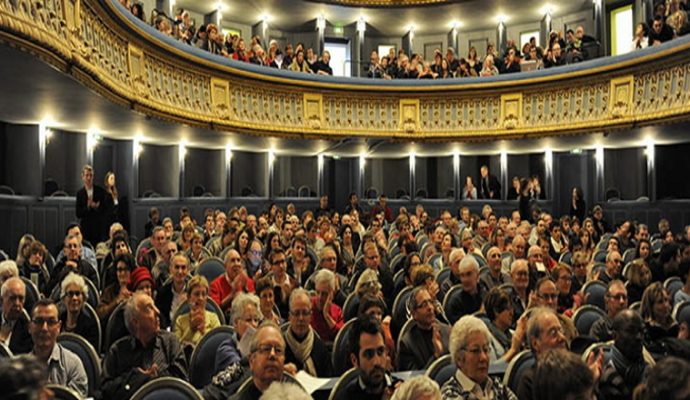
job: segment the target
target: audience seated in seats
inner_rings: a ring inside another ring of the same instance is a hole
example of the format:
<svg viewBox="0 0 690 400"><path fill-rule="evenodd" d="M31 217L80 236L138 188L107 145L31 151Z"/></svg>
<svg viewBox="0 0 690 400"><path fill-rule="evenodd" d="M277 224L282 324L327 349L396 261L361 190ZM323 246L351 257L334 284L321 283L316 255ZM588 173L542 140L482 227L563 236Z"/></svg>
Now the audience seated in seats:
<svg viewBox="0 0 690 400"><path fill-rule="evenodd" d="M256 238L253 238L248 246L248 249L243 256L243 259L247 268L247 273L252 279L256 278L259 271L264 271L269 268L265 265L266 263L263 257L264 252L263 247L264 247L260 240Z"/></svg>
<svg viewBox="0 0 690 400"><path fill-rule="evenodd" d="M236 295L242 292L254 293L254 283L252 279L247 276L241 257L236 250L232 249L226 253L224 263L226 273L216 278L210 285L210 296L224 311L228 311L231 307L232 301Z"/></svg>
<svg viewBox="0 0 690 400"><path fill-rule="evenodd" d="M98 329L98 322L95 317L84 311L84 305L88 295L89 289L85 282L83 277L74 273L69 273L61 283L60 297L62 300L62 310L59 315L61 323L59 331L75 333L81 336L85 339L96 349L100 348L99 334Z"/></svg>
<svg viewBox="0 0 690 400"><path fill-rule="evenodd" d="M348 281L347 277L338 272L338 264L339 259L336 247L332 244L324 246L319 255L319 260L318 264L320 269L328 270L334 274L334 285L333 303L342 308L347 297L348 293ZM315 284L314 279L318 273L318 271L311 275L312 280L310 284L305 287L308 290L313 289Z"/></svg>
<svg viewBox="0 0 690 400"><path fill-rule="evenodd" d="M135 262L132 254L120 254L114 258L113 266L115 267L117 281L108 286L104 289L100 299L100 303L97 308L97 313L101 321L101 325L104 326L112 313L117 306L127 300L131 295L128 286L131 274L135 267Z"/></svg>
<svg viewBox="0 0 690 400"><path fill-rule="evenodd" d="M439 286L435 278L433 268L427 264L422 264L411 269L411 287L422 287L426 288L432 299L432 305L434 309L436 317L438 320L444 323L448 323L448 319L444 312L443 305L438 299L440 291ZM406 304L408 316L412 316L412 309L408 308L410 303Z"/></svg>
<svg viewBox="0 0 690 400"><path fill-rule="evenodd" d="M27 247L28 257L27 256L22 264L14 264L19 267L19 275L32 281L37 287L40 293L47 294L47 287L50 279L50 275L46 273L48 269L43 269L47 251L44 245L39 241L35 240ZM2 267L0 263L0 277L2 274ZM13 261L5 261L9 263Z"/></svg>
<svg viewBox="0 0 690 400"><path fill-rule="evenodd" d="M579 292L586 282L587 280L588 265L589 265L588 257L586 253L582 251L577 251L572 255L571 265L573 270L571 291L575 292Z"/></svg>
<svg viewBox="0 0 690 400"><path fill-rule="evenodd" d="M235 331L235 337L223 341L219 346L215 357L214 366L215 374L210 384L203 389L204 399L226 399L237 391L249 369L248 358L250 354L250 342L258 326L262 319L260 315L258 298L254 294L239 293L232 302L232 325Z"/></svg>
<svg viewBox="0 0 690 400"><path fill-rule="evenodd" d="M233 223L228 219L221 228L222 230L219 235L211 239L206 245L207 248L211 254L215 257L220 257L221 255L227 248L232 246L237 236L237 230L233 227ZM220 228L216 225L216 231Z"/></svg>
<svg viewBox="0 0 690 400"><path fill-rule="evenodd" d="M147 295L153 299L154 295L155 288L155 284L152 276L148 270L144 267L137 267L131 272L130 276L130 280L126 288L131 292L129 293L141 292Z"/></svg>
<svg viewBox="0 0 690 400"><path fill-rule="evenodd" d="M342 312L341 308L334 303L336 280L335 274L329 270L325 269L321 269L314 275L314 280L316 295L310 299L312 312L311 325L324 342L333 342L338 332L344 324Z"/></svg>
<svg viewBox="0 0 690 400"><path fill-rule="evenodd" d="M240 391L229 398L231 400L259 400L263 392L267 390L272 383L283 379L286 355L286 343L280 332L280 328L276 325L270 322L266 322L259 326L254 334L250 343L249 365L251 372L251 380L246 390Z"/></svg>
<svg viewBox="0 0 690 400"><path fill-rule="evenodd" d="M155 301L160 313L160 324L162 329L166 329L172 327L172 317L179 306L188 300L186 286L189 279L189 260L184 252L180 252L172 256L170 262L170 277L166 283L156 291Z"/></svg>
<svg viewBox="0 0 690 400"><path fill-rule="evenodd" d="M599 384L599 394L602 398L615 400L631 398L636 386L642 381L647 372L649 366L654 364L653 360L647 361L644 356L643 340L644 322L637 312L627 309L620 312L613 320L614 343L611 349L611 358L603 367Z"/></svg>
<svg viewBox="0 0 690 400"><path fill-rule="evenodd" d="M297 237L292 241L291 253L288 259L288 273L292 276L302 285L304 285L315 269L314 261L307 254L307 244L304 238Z"/></svg>
<svg viewBox="0 0 690 400"><path fill-rule="evenodd" d="M187 380L187 363L181 346L176 336L160 329L159 324L159 312L151 296L141 293L134 293L127 302L125 308L125 321L130 334L114 343L109 350L103 363L104 367L101 389L103 398L128 398L144 384L149 381L158 377L169 376Z"/></svg>
<svg viewBox="0 0 690 400"><path fill-rule="evenodd" d="M360 316L352 325L349 338L349 352L352 363L359 373L358 378L351 381L336 395L335 400L347 400L351 399L376 400L390 398L394 391L394 380L386 368L388 360L384 338L380 322L376 318Z"/></svg>
<svg viewBox="0 0 690 400"><path fill-rule="evenodd" d="M679 337L679 325L673 318L671 314L672 308L670 298L668 292L660 282L654 282L644 292L641 304L640 311L641 316L645 324L644 338L645 346L657 360L662 356L672 355L674 340Z"/></svg>
<svg viewBox="0 0 690 400"><path fill-rule="evenodd" d="M529 285L529 271L528 262L523 259L516 259L511 266L511 279L513 283L514 290L512 295L512 299L514 307L514 320L517 321L519 317L523 314L528 307L529 303L529 298L530 292L528 287Z"/></svg>
<svg viewBox="0 0 690 400"><path fill-rule="evenodd" d="M491 334L491 354L491 361L501 360L508 362L522 350L522 346L525 339L527 323L527 319L524 315L517 320L516 327L514 333L511 329L514 319L514 307L510 295L504 290L497 286L489 291L484 300L484 309L487 320L484 321Z"/></svg>
<svg viewBox="0 0 690 400"><path fill-rule="evenodd" d="M473 399L508 400L517 400L515 394L507 387L503 385L500 378L493 378L489 376L490 349L491 335L485 324L479 319L473 316L465 315L455 323L450 334L450 352L453 362L457 368L457 372L441 386L442 399L447 400Z"/></svg>
<svg viewBox="0 0 690 400"><path fill-rule="evenodd" d="M393 303L395 295L393 279L393 275L388 266L382 264L379 250L377 246L374 242L364 240L363 247L364 265L355 273L355 277L359 275L365 270L371 270L376 273L380 284L384 299L384 300L389 308L389 310Z"/></svg>
<svg viewBox="0 0 690 400"><path fill-rule="evenodd" d="M48 383L62 385L74 390L82 396L86 398L88 390L87 376L81 360L77 355L56 342L62 327L61 321L58 317L58 307L51 299L41 299L36 304L32 313L32 319L28 329L33 339L33 349L32 354L47 367L48 375Z"/></svg>
<svg viewBox="0 0 690 400"><path fill-rule="evenodd" d="M152 232L150 236L150 246L142 248L136 256L138 261L136 265L146 267L147 269L152 270L154 266L162 260L164 251L167 244L167 240L165 232L165 228L161 225L158 225L152 228Z"/></svg>
<svg viewBox="0 0 690 400"><path fill-rule="evenodd" d="M450 303L445 308L449 314L447 316L450 322L453 323L465 315L469 315L480 310L483 300L488 291L484 285L479 280L479 266L475 258L471 257L464 257L460 263L459 268L459 272L462 290L459 294L449 299Z"/></svg>
<svg viewBox="0 0 690 400"><path fill-rule="evenodd" d="M550 276L551 280L555 282L556 288L558 292L558 307L557 312L568 317L572 317L574 310L580 306L582 302L582 297L580 293L575 293L572 289L572 285L573 279L572 274L572 270L566 263L559 263L551 272Z"/></svg>
<svg viewBox="0 0 690 400"><path fill-rule="evenodd" d="M206 260L212 257L211 253L204 246L204 238L202 234L198 232L195 232L192 237L191 243L191 247L187 250L186 254L190 260L190 264L192 272L196 271L197 267Z"/></svg>
<svg viewBox="0 0 690 400"><path fill-rule="evenodd" d="M289 322L287 328L283 333L284 338L287 345L285 357L285 362L294 364L298 370L302 370L313 376L324 377L331 376L331 362L330 353L325 346L324 340L310 324L313 319L313 313L318 311L312 309L314 305L306 290L299 288L293 291L290 298Z"/></svg>
<svg viewBox="0 0 690 400"><path fill-rule="evenodd" d="M527 244L526 239L522 235L516 234L511 243L511 255L502 259L502 271L510 273L512 264L514 260L519 259L526 259L526 254L525 252Z"/></svg>
<svg viewBox="0 0 690 400"><path fill-rule="evenodd" d="M651 272L645 261L641 259L637 259L632 261L627 269L627 277L621 277L629 279L626 286L628 294L628 303L632 304L636 302L641 301L645 288L651 284L652 277Z"/></svg>
<svg viewBox="0 0 690 400"><path fill-rule="evenodd" d="M435 306L435 300L430 294L427 288L423 286L417 286L412 291L409 301L409 306L414 322L410 328L400 338L398 352L396 357L398 370L422 370L433 360L440 357L448 352L448 340L450 332L450 326L442 323L436 319Z"/></svg>
<svg viewBox="0 0 690 400"><path fill-rule="evenodd" d="M487 263L489 268L488 273L483 274L480 278L480 283L488 290L506 284L511 284L512 282L510 275L506 272L502 271L502 265L501 252L498 247L492 246L487 253Z"/></svg>
<svg viewBox="0 0 690 400"><path fill-rule="evenodd" d="M2 297L2 303L0 331L0 342L8 346L14 355L26 353L30 352L33 346L32 339L28 329L29 322L24 311L24 304L26 293L25 283L19 277L12 277L5 281L0 289L0 297Z"/></svg>
<svg viewBox="0 0 690 400"><path fill-rule="evenodd" d="M0 286L6 281L11 278L20 276L19 270L15 261L9 260L4 261L0 262Z"/></svg>
<svg viewBox="0 0 690 400"><path fill-rule="evenodd" d="M100 275L101 287L105 288L117 282L117 272L113 261L121 254L132 254L132 251L129 246L129 239L126 231L122 230L115 233L112 239L111 244L112 250L103 258L105 259L101 262Z"/></svg>
<svg viewBox="0 0 690 400"><path fill-rule="evenodd" d="M180 315L174 323L174 332L182 344L189 343L196 346L203 336L208 332L221 325L220 321L216 313L206 310L209 286L205 277L198 275L191 278L186 285L186 301L190 307L189 312Z"/></svg>
<svg viewBox="0 0 690 400"><path fill-rule="evenodd" d="M563 329L564 334L568 343L570 343L577 335L577 331L573 322L570 318L561 314L557 313L558 307L558 299L559 295L555 283L550 278L546 277L540 279L537 283L535 289L536 296L535 299L535 305L539 307L546 307L551 309L556 312Z"/></svg>
<svg viewBox="0 0 690 400"><path fill-rule="evenodd" d="M255 284L256 292L260 300L260 308L262 319L270 320L280 326L285 320L276 311L275 300L275 296L272 283L269 277L265 277L257 280Z"/></svg>
<svg viewBox="0 0 690 400"><path fill-rule="evenodd" d="M539 359L534 370L534 388L535 400L557 400L580 399L591 399L596 398L595 390L598 373L593 373L585 362L578 356L564 349L552 349L545 352Z"/></svg>
<svg viewBox="0 0 690 400"><path fill-rule="evenodd" d="M287 315L289 311L289 301L290 293L296 288L300 286L295 279L287 273L287 261L285 252L280 247L270 251L267 259L270 265L270 273L265 276L271 280L273 286L275 302L279 310L281 315Z"/></svg>
<svg viewBox="0 0 690 400"><path fill-rule="evenodd" d="M628 307L629 300L626 288L622 281L618 280L613 280L608 285L605 297L606 310L607 315L594 322L590 329L589 335L601 342L605 342L613 339L614 334L612 324L616 315Z"/></svg>
<svg viewBox="0 0 690 400"><path fill-rule="evenodd" d="M93 283L98 283L96 271L88 262L81 257L81 245L77 235L68 235L64 240L64 246L65 258L57 262L55 265L47 288L50 293L61 283L65 276L71 272L76 273L90 279Z"/></svg>

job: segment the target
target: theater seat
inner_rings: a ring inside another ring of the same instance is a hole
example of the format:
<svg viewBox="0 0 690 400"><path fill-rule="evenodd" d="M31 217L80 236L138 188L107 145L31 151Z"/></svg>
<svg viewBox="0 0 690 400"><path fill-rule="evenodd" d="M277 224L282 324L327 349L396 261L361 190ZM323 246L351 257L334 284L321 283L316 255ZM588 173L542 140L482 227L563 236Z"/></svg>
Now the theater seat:
<svg viewBox="0 0 690 400"><path fill-rule="evenodd" d="M673 314L672 314L674 318L679 324L684 322L690 326L690 301L684 301L677 304L676 305L673 310Z"/></svg>
<svg viewBox="0 0 690 400"><path fill-rule="evenodd" d="M430 366L426 369L425 375L433 380L438 383L439 386L441 386L447 381L456 373L457 367L453 362L450 354L446 354L432 362Z"/></svg>
<svg viewBox="0 0 690 400"><path fill-rule="evenodd" d="M339 376L352 367L352 364L349 355L349 335L353 325L357 318L355 318L348 321L342 327L337 334L333 344L332 359L333 371L335 376Z"/></svg>
<svg viewBox="0 0 690 400"><path fill-rule="evenodd" d="M590 329L593 324L598 320L606 315L604 311L598 307L591 305L584 305L577 309L573 316L573 321L577 330L580 335L589 335Z"/></svg>
<svg viewBox="0 0 690 400"><path fill-rule="evenodd" d="M667 290L669 294L671 301L673 302L674 297L676 293L677 292L684 286L684 282L678 277L674 277L670 277L664 281L664 286Z"/></svg>
<svg viewBox="0 0 690 400"><path fill-rule="evenodd" d="M524 350L517 355L509 364L505 374L503 384L509 388L514 392L517 392L518 386L524 374L535 362L534 354L529 350Z"/></svg>
<svg viewBox="0 0 690 400"><path fill-rule="evenodd" d="M222 259L216 257L212 257L203 261L197 268L196 273L198 275L200 275L206 278L209 284L219 276L225 273L225 267Z"/></svg>
<svg viewBox="0 0 690 400"><path fill-rule="evenodd" d="M391 333L394 340L396 340L399 335L399 333L405 323L408 319L407 308L407 303L413 288L408 286L399 292L394 301L392 310L391 311Z"/></svg>
<svg viewBox="0 0 690 400"><path fill-rule="evenodd" d="M196 346L192 354L190 362L189 375L190 383L195 387L200 389L210 383L215 371L215 357L221 343L230 338L234 337L234 329L229 326L220 326L206 333Z"/></svg>
<svg viewBox="0 0 690 400"><path fill-rule="evenodd" d="M34 304L40 299L40 293L36 285L30 280L24 277L20 277L24 284L26 289L25 292L25 296L24 307L27 312L32 313Z"/></svg>
<svg viewBox="0 0 690 400"><path fill-rule="evenodd" d="M10 350L8 346L3 343L0 343L0 358L9 358L13 357L12 351Z"/></svg>
<svg viewBox="0 0 690 400"><path fill-rule="evenodd" d="M338 394L351 382L359 377L359 369L355 368L351 368L342 375L338 380L331 391L330 396L329 394L328 400L334 400L338 398ZM356 398L351 400L357 400Z"/></svg>
<svg viewBox="0 0 690 400"><path fill-rule="evenodd" d="M103 343L103 352L107 354L108 350L114 342L130 334L129 333L125 325L124 316L124 307L126 303L120 303L111 314L106 324L105 337Z"/></svg>
<svg viewBox="0 0 690 400"><path fill-rule="evenodd" d="M81 336L71 333L66 332L59 335L57 341L61 345L76 354L80 359L86 372L88 381L88 393L90 397L94 396L96 391L100 388L101 366L101 361L94 347Z"/></svg>
<svg viewBox="0 0 690 400"><path fill-rule="evenodd" d="M585 303L590 305L594 305L601 309L601 310L605 310L605 296L607 289L607 285L600 281L589 281L583 286L582 291L585 297Z"/></svg>
<svg viewBox="0 0 690 400"><path fill-rule="evenodd" d="M52 400L82 400L82 398L77 392L72 389L62 385L52 384L48 384L45 388L49 389L53 394Z"/></svg>
<svg viewBox="0 0 690 400"><path fill-rule="evenodd" d="M147 383L134 393L131 400L203 400L203 398L197 390L190 384L178 378L168 377L161 377L153 380Z"/></svg>

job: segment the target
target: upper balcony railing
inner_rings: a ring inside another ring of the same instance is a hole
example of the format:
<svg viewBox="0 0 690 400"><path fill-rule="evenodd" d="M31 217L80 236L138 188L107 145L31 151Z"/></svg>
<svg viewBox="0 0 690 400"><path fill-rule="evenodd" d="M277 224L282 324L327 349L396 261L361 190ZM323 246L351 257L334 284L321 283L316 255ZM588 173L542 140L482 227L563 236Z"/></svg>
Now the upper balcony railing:
<svg viewBox="0 0 690 400"><path fill-rule="evenodd" d="M186 124L220 130L289 137L377 136L413 140L476 140L546 136L594 131L598 132L690 118L690 37L683 37L661 45L620 56L602 58L552 69L473 79L388 81L303 74L233 61L186 45L162 34L131 15L115 0L0 0L0 41L28 50L116 102L149 115Z"/></svg>

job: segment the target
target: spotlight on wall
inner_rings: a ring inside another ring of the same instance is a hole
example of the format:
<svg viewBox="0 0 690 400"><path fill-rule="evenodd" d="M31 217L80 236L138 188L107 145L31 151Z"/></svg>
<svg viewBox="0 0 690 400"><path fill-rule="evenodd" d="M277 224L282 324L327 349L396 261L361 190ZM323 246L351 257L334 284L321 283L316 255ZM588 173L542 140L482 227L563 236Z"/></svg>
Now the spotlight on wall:
<svg viewBox="0 0 690 400"><path fill-rule="evenodd" d="M230 163L232 159L233 155L232 149L232 145L231 144L227 144L225 148L225 154L226 164Z"/></svg>
<svg viewBox="0 0 690 400"><path fill-rule="evenodd" d="M101 140L100 132L97 128L93 127L87 130L87 150L92 152Z"/></svg>
<svg viewBox="0 0 690 400"><path fill-rule="evenodd" d="M324 15L322 14L321 14L317 17L316 26L317 30L322 31L324 31L326 27L326 19Z"/></svg>
<svg viewBox="0 0 690 400"><path fill-rule="evenodd" d="M364 167L366 163L366 156L363 152L359 157L359 164L360 168L364 168Z"/></svg>
<svg viewBox="0 0 690 400"><path fill-rule="evenodd" d="M552 15L555 9L555 8L552 4L548 3L547 3L544 5L538 10L540 16L541 15Z"/></svg>
<svg viewBox="0 0 690 400"><path fill-rule="evenodd" d="M143 141L143 137L140 133L134 138L133 143L133 151L135 158L138 158L143 151L143 147L141 143Z"/></svg>
<svg viewBox="0 0 690 400"><path fill-rule="evenodd" d="M653 159L655 154L655 143L653 139L649 138L649 139L645 140L645 146L644 153L648 158Z"/></svg>
<svg viewBox="0 0 690 400"><path fill-rule="evenodd" d="M268 161L269 165L273 165L274 161L275 163L276 158L275 154L273 150L269 150L268 155Z"/></svg>
<svg viewBox="0 0 690 400"><path fill-rule="evenodd" d="M182 140L178 145L178 153L181 161L182 160L185 158L185 157L187 153L187 149L186 148L187 144L186 140Z"/></svg>
<svg viewBox="0 0 690 400"><path fill-rule="evenodd" d="M506 23L508 19L507 15L501 13L496 16L496 19L499 24L504 24Z"/></svg>
<svg viewBox="0 0 690 400"><path fill-rule="evenodd" d="M364 17L362 16L360 16L357 22L357 24L356 28L357 32L364 33L366 30L366 21Z"/></svg>

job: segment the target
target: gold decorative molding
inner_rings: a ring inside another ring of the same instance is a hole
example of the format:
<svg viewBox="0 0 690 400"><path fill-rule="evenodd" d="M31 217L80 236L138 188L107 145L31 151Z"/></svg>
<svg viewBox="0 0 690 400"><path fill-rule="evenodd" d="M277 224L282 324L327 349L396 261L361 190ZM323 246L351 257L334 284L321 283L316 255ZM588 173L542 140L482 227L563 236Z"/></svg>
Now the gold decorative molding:
<svg viewBox="0 0 690 400"><path fill-rule="evenodd" d="M223 119L229 120L232 116L232 110L230 102L230 85L228 81L216 78L211 78L211 104L214 111L216 113Z"/></svg>
<svg viewBox="0 0 690 400"><path fill-rule="evenodd" d="M332 4L353 7L391 7L396 8L435 5L451 4L457 2L457 0L312 0L321 3Z"/></svg>
<svg viewBox="0 0 690 400"><path fill-rule="evenodd" d="M420 99L400 99L400 129L405 133L409 134L419 130L420 124Z"/></svg>
<svg viewBox="0 0 690 400"><path fill-rule="evenodd" d="M609 94L610 104L609 108L611 118L622 118L631 114L632 110L634 91L634 78L631 74L627 76L611 79L610 86L610 96Z"/></svg>
<svg viewBox="0 0 690 400"><path fill-rule="evenodd" d="M523 106L522 108L523 96L521 92L516 94L511 94L501 95L501 116L500 118L501 124L505 129L512 130L518 128L522 123L522 114Z"/></svg>
<svg viewBox="0 0 690 400"><path fill-rule="evenodd" d="M304 93L304 123L307 128L317 130L322 128L324 119L323 114L323 94Z"/></svg>
<svg viewBox="0 0 690 400"><path fill-rule="evenodd" d="M362 83L355 80L323 81L306 75L302 78L287 74L264 74L260 70L243 68L216 56L202 57L153 37L135 21L126 17L112 0L0 0L0 42L26 50L113 101L151 116L194 126L212 127L219 130L270 136L336 138L347 136L362 136L441 141L458 140L479 140L607 131L633 125L640 126L690 118L690 41L685 37L675 40L676 45L619 61L615 59L596 67L554 69L555 74L525 73L520 79L494 80L478 78L436 81L431 86L418 81L393 85L377 81Z"/></svg>

